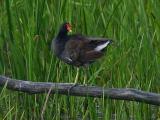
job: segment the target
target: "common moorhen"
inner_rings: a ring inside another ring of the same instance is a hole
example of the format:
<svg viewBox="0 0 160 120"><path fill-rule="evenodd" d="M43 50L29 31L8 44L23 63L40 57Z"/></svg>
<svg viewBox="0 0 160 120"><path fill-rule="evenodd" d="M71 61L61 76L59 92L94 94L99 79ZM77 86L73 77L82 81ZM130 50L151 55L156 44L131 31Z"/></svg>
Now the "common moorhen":
<svg viewBox="0 0 160 120"><path fill-rule="evenodd" d="M56 56L66 63L77 67L84 66L88 65L92 63L97 59L103 56L104 48L108 46L111 42L113 40L105 39L107 38L102 38L86 37L78 34L68 35L68 31L69 33L71 30L71 25L68 23L64 23L61 27L59 32L55 39L52 42L52 46L51 44L52 49Z"/></svg>

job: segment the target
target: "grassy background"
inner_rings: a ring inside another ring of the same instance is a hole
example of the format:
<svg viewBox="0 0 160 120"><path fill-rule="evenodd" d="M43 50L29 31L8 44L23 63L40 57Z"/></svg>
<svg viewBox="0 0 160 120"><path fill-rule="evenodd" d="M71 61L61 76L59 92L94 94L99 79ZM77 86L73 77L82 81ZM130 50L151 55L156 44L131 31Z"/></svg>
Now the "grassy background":
<svg viewBox="0 0 160 120"><path fill-rule="evenodd" d="M56 35L61 24L65 21L69 21L72 25L73 33L82 33L89 36L102 36L114 39L114 44L110 46L106 54L102 59L90 66L89 70L87 72L87 84L103 86L110 88L112 87L119 88L133 88L160 93L160 45L160 0L136 0L132 1L122 0L57 0L0 0L0 74L12 77L12 78L47 82L74 82L76 74L76 69L61 62L55 58L50 50L51 41ZM103 99L99 99L63 96L55 94L50 96L47 105L44 115L45 120L60 119L93 119L91 120L104 119L108 120L114 118L118 120L127 120L131 119L140 120L154 120L160 118L160 108L142 103L122 101ZM40 95L30 95L23 93L13 92L1 87L0 98L0 119L6 119L11 120L16 119L35 120L39 119L45 102L46 94ZM84 71L80 68L79 75L79 83L83 83L84 79ZM85 108L84 102L88 99L88 108Z"/></svg>

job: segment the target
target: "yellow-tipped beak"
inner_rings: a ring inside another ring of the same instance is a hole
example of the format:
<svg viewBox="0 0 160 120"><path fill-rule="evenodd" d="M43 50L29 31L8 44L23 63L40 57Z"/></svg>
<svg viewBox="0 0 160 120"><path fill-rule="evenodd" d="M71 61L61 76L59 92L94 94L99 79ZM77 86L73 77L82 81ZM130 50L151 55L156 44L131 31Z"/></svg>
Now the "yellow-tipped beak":
<svg viewBox="0 0 160 120"><path fill-rule="evenodd" d="M70 28L69 32L71 33L72 31Z"/></svg>

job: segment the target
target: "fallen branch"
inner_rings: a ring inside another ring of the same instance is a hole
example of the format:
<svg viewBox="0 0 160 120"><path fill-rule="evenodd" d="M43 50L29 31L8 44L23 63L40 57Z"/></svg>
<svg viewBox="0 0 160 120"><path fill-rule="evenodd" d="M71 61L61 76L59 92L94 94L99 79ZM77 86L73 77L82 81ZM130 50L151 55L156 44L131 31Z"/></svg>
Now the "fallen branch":
<svg viewBox="0 0 160 120"><path fill-rule="evenodd" d="M134 89L130 88L121 88L123 89L117 88L105 88L94 86L76 85L75 87L71 87L75 84L67 83L59 83L41 82L35 82L19 80L9 78L4 76L0 76L0 86L5 86L5 84L7 89L24 92L32 94L44 93L48 93L48 92L66 95L90 97L95 97L102 98L102 97L106 98L122 100L135 101L140 102L144 102L150 104L156 105L160 105L160 94L152 93Z"/></svg>

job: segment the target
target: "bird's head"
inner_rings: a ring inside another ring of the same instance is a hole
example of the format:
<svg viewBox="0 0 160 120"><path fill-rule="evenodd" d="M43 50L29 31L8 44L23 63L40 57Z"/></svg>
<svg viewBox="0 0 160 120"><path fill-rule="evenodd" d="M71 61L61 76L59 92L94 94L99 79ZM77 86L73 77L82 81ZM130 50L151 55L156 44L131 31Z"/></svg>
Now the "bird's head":
<svg viewBox="0 0 160 120"><path fill-rule="evenodd" d="M67 32L72 32L71 25L70 23L66 22L65 24L64 22L61 28L62 31Z"/></svg>

